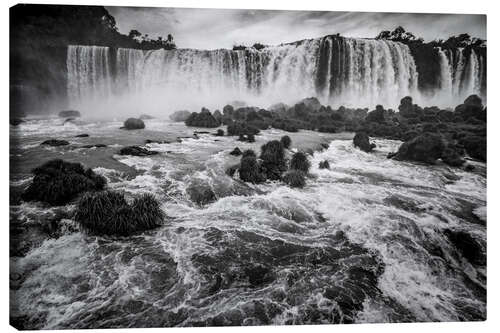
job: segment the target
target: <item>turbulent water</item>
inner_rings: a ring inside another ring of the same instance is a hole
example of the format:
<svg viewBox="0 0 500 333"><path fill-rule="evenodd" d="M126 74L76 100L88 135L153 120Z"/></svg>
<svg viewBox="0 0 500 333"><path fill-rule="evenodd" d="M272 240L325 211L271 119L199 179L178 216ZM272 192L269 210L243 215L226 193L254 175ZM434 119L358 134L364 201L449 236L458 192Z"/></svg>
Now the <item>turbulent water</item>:
<svg viewBox="0 0 500 333"><path fill-rule="evenodd" d="M322 38L306 40L297 43L268 47L261 50L251 49L235 51L222 49L209 51L187 49L146 51L121 48L117 50L98 46L69 46L67 54L68 88L70 106L80 109L93 110L109 101L108 113L118 108L121 113L139 108L160 114L183 108L217 107L233 100L244 100L254 105L265 107L278 102L293 103L304 97L317 96L323 103L337 106L374 107L377 103L396 109L402 97L411 95L415 101L428 104L432 103L447 107L460 104L471 93L481 94L481 86L484 60L472 51L465 55L462 48L455 54L440 50L441 58L440 87L424 101L418 88L418 75L415 62L408 46L393 41L346 38L328 36Z"/></svg>
<svg viewBox="0 0 500 333"><path fill-rule="evenodd" d="M56 214L56 210L71 211L72 205L52 210L31 202L11 206L11 230L28 230L19 233L13 246L23 248L11 253L11 318L26 328L74 328L337 323L481 320L486 319L486 266L466 260L446 235L450 230L468 233L486 250L486 181L483 163L476 163L476 174L440 165L430 167L386 159L387 153L396 149L401 142L376 139L377 149L370 155L354 148L350 136L329 135L303 131L292 135L293 147L310 142L329 141L330 147L311 156L312 170L305 189L293 189L278 183L248 185L228 177L223 171L239 159L228 154L235 146L257 148L264 143L285 133L277 130L264 130L255 144L238 142L233 137L217 137L206 134L176 142L175 137L192 135L192 129L162 120L146 120L146 131L119 131L120 122L64 124L58 119L32 119L10 131L17 145L10 152L14 167L11 171L11 186L21 187L30 181L29 169L47 159L56 157L82 162L107 178L110 188L132 195L149 191L159 198L168 217L164 226L141 235L127 238L97 237L79 232L70 217L63 220L65 227L57 236L37 238L34 230ZM115 155L120 146L144 143L145 138L168 140L173 143L146 145L161 154L150 157L128 157ZM186 190L192 185L211 187L218 200L201 208L190 200ZM49 136L70 140L70 146L45 148L38 145ZM107 143L109 148L85 149L77 147L91 143ZM326 159L331 164L331 170L318 170L318 163ZM79 133L90 133L89 138L74 138ZM91 56L105 57L100 50ZM149 56L168 54L156 51Z"/></svg>

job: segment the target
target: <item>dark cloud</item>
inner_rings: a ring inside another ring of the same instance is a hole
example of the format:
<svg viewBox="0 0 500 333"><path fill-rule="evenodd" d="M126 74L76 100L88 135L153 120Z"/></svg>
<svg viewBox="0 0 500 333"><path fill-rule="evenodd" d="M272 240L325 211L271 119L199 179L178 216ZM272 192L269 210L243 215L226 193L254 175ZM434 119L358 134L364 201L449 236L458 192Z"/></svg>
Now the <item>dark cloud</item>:
<svg viewBox="0 0 500 333"><path fill-rule="evenodd" d="M106 7L115 18L120 31L126 33L132 29L136 29L151 36L165 36L169 33L173 34L179 47L207 49L229 48L238 43L248 44L259 42L266 44L277 44L338 33L348 37L375 37L381 30L390 30L400 25L426 40L444 38L462 33L468 33L473 36L486 39L486 15L448 14L379 13L310 11L239 10L227 9L155 8L133 7Z"/></svg>

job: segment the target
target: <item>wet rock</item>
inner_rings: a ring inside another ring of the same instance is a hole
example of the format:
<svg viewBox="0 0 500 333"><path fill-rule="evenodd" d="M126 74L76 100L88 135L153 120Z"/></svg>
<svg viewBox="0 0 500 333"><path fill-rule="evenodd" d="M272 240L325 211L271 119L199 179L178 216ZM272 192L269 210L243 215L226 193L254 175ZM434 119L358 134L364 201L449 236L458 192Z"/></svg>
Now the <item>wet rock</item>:
<svg viewBox="0 0 500 333"><path fill-rule="evenodd" d="M146 139L145 142L145 144L169 144L170 142L171 141L162 140L158 140Z"/></svg>
<svg viewBox="0 0 500 333"><path fill-rule="evenodd" d="M186 190L192 202L193 202L201 206L214 202L218 199L215 194L210 185L200 181L193 181Z"/></svg>
<svg viewBox="0 0 500 333"><path fill-rule="evenodd" d="M137 146L128 146L123 148L119 151L120 156L121 155L125 155L140 156L146 156L159 154L159 152L155 151L151 151L147 149Z"/></svg>
<svg viewBox="0 0 500 333"><path fill-rule="evenodd" d="M62 110L64 111L60 111L58 115L61 118L74 118L81 117L81 115L79 111L73 110Z"/></svg>
<svg viewBox="0 0 500 333"><path fill-rule="evenodd" d="M186 110L178 110L180 111L176 111L168 117L173 121L176 122L182 122L186 121L191 114L191 112Z"/></svg>
<svg viewBox="0 0 500 333"><path fill-rule="evenodd" d="M24 120L20 118L10 118L9 121L10 125L14 126L18 126L20 124L24 122Z"/></svg>
<svg viewBox="0 0 500 333"><path fill-rule="evenodd" d="M443 231L449 240L457 249L462 255L466 259L473 264L482 266L486 265L486 254L483 250L482 246L476 238L469 233L464 231L459 231L448 229Z"/></svg>
<svg viewBox="0 0 500 333"><path fill-rule="evenodd" d="M106 184L106 179L103 177L94 173L91 169L85 169L80 163L72 163L57 159L58 160L52 160L38 167L33 170L34 177L32 182L22 195L23 201L40 201L48 203L52 205L62 205L67 203L83 192L93 190L102 190Z"/></svg>
<svg viewBox="0 0 500 333"><path fill-rule="evenodd" d="M85 137L89 137L89 134L83 133L85 134L81 134L75 135L75 137L80 138Z"/></svg>
<svg viewBox="0 0 500 333"><path fill-rule="evenodd" d="M215 134L215 136L224 136L224 130L220 129L219 128Z"/></svg>
<svg viewBox="0 0 500 333"><path fill-rule="evenodd" d="M79 147L82 148L89 149L92 148L105 148L108 146L105 144L90 144L88 145L83 145Z"/></svg>
<svg viewBox="0 0 500 333"><path fill-rule="evenodd" d="M267 283L271 282L273 280L273 276L270 268L260 264L256 264L245 268L245 274L248 278L249 283L254 287Z"/></svg>
<svg viewBox="0 0 500 333"><path fill-rule="evenodd" d="M363 151L367 152L371 152L375 146L375 144L371 143L370 143L368 135L364 132L357 132L353 139L353 143L355 147L357 147Z"/></svg>
<svg viewBox="0 0 500 333"><path fill-rule="evenodd" d="M69 145L69 142L65 140L51 139L50 139L41 143L41 145L42 145L55 146L53 147L60 146Z"/></svg>
<svg viewBox="0 0 500 333"><path fill-rule="evenodd" d="M230 155L237 156L238 156L242 155L242 151L237 147L233 149L230 153Z"/></svg>
<svg viewBox="0 0 500 333"><path fill-rule="evenodd" d="M397 160L403 160L425 162L423 163L433 164L441 157L445 148L445 145L441 136L434 133L422 133L422 134L404 143L399 147L398 152L388 157Z"/></svg>
<svg viewBox="0 0 500 333"><path fill-rule="evenodd" d="M124 123L124 127L123 125L122 129L133 130L140 129L144 129L145 127L143 120L136 118L128 118Z"/></svg>

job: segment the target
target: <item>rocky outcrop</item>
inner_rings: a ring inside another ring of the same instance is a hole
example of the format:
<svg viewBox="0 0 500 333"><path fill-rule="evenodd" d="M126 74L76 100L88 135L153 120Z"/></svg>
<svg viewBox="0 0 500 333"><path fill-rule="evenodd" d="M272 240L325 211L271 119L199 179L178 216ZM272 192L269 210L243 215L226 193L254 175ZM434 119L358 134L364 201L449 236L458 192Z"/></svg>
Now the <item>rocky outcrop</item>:
<svg viewBox="0 0 500 333"><path fill-rule="evenodd" d="M145 124L144 123L141 119L135 118L129 118L124 122L124 127L123 125L122 129L130 130L143 129L145 128Z"/></svg>
<svg viewBox="0 0 500 333"><path fill-rule="evenodd" d="M151 151L147 149L137 146L128 146L123 148L119 151L120 156L121 155L141 156L146 156L160 154L156 151Z"/></svg>
<svg viewBox="0 0 500 333"><path fill-rule="evenodd" d="M57 147L58 146L62 146L69 145L69 142L65 140L51 139L50 139L42 142L41 145L45 145Z"/></svg>
<svg viewBox="0 0 500 333"><path fill-rule="evenodd" d="M353 143L355 147L357 147L363 151L366 152L371 152L376 146L375 144L371 143L370 143L368 135L364 132L359 132L357 133L356 133L353 139Z"/></svg>
<svg viewBox="0 0 500 333"><path fill-rule="evenodd" d="M186 110L178 110L180 111L176 111L168 117L173 121L176 122L182 122L186 121L191 114L191 112Z"/></svg>
<svg viewBox="0 0 500 333"><path fill-rule="evenodd" d="M190 114L188 118L185 121L186 126L200 127L211 128L219 127L222 123L216 119L210 112L207 108L202 108L201 112L199 113L194 112Z"/></svg>
<svg viewBox="0 0 500 333"><path fill-rule="evenodd" d="M441 158L445 148L445 144L442 137L438 134L426 132L402 144L396 153L390 157L396 160L402 160L422 162L432 164L436 163L437 159Z"/></svg>

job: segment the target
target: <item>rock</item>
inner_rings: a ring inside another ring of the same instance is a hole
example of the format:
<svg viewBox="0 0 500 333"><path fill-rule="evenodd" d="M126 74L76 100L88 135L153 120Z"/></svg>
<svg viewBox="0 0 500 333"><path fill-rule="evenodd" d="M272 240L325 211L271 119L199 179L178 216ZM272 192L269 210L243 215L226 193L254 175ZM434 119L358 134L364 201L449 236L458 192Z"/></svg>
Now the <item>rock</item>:
<svg viewBox="0 0 500 333"><path fill-rule="evenodd" d="M457 249L462 255L465 258L471 263L477 265L483 266L486 265L486 254L478 240L469 233L464 231L457 231L448 229L444 231L444 232L447 237L450 241Z"/></svg>
<svg viewBox="0 0 500 333"><path fill-rule="evenodd" d="M144 120L149 120L154 119L154 117L150 115L146 114L141 114L139 117L139 119Z"/></svg>
<svg viewBox="0 0 500 333"><path fill-rule="evenodd" d="M254 264L246 267L244 271L246 275L251 286L255 287L263 284L271 282L273 280L273 276L272 272L270 268L260 264Z"/></svg>
<svg viewBox="0 0 500 333"><path fill-rule="evenodd" d="M32 182L22 195L23 201L40 201L48 203L52 205L61 205L66 204L85 191L102 190L106 184L106 179L99 175L97 175L90 169L85 169L80 163L72 163L58 159L47 162L32 171L35 176Z"/></svg>
<svg viewBox="0 0 500 333"><path fill-rule="evenodd" d="M69 145L69 142L65 140L51 139L50 139L41 143L41 145L57 146L60 146Z"/></svg>
<svg viewBox="0 0 500 333"><path fill-rule="evenodd" d="M141 119L135 118L129 118L124 122L124 126L122 128L129 130L142 129L146 128L144 123Z"/></svg>
<svg viewBox="0 0 500 333"><path fill-rule="evenodd" d="M215 136L224 136L224 130L220 129L219 128L215 134Z"/></svg>
<svg viewBox="0 0 500 333"><path fill-rule="evenodd" d="M168 117L173 121L176 122L183 122L187 120L191 113L190 111L184 110L178 110L180 111L176 111Z"/></svg>
<svg viewBox="0 0 500 333"><path fill-rule="evenodd" d="M81 117L81 115L79 111L73 110L62 110L64 111L60 111L58 115L61 118L74 118Z"/></svg>
<svg viewBox="0 0 500 333"><path fill-rule="evenodd" d="M230 153L230 155L237 156L238 156L242 155L242 151L237 147L233 149Z"/></svg>
<svg viewBox="0 0 500 333"><path fill-rule="evenodd" d="M81 148L85 148L87 149L94 148L105 148L108 146L105 144L91 144L87 145L83 145L79 147Z"/></svg>
<svg viewBox="0 0 500 333"><path fill-rule="evenodd" d="M80 137L78 138L85 137L89 137L89 134L77 134L79 135L75 135L75 137Z"/></svg>
<svg viewBox="0 0 500 333"><path fill-rule="evenodd" d="M151 143L160 144L169 144L170 142L171 141L162 140L158 140L146 139L145 142L147 144L153 144Z"/></svg>
<svg viewBox="0 0 500 333"><path fill-rule="evenodd" d="M456 150L451 147L446 147L443 151L441 158L444 163L451 166L455 167L459 167L463 165L465 161Z"/></svg>
<svg viewBox="0 0 500 333"><path fill-rule="evenodd" d="M24 122L24 120L20 118L10 118L9 121L10 125L14 126L18 126L20 124Z"/></svg>
<svg viewBox="0 0 500 333"><path fill-rule="evenodd" d="M119 151L120 156L121 155L125 155L140 156L146 156L159 154L159 152L155 151L151 151L141 147L137 146L128 146L123 148Z"/></svg>
<svg viewBox="0 0 500 333"><path fill-rule="evenodd" d="M199 113L194 112L190 114L190 115L185 121L186 126L200 127L211 128L219 127L222 123L214 117L207 108L202 108L201 112Z"/></svg>
<svg viewBox="0 0 500 333"><path fill-rule="evenodd" d="M217 200L216 196L210 185L199 180L195 180L190 184L186 190L191 200L192 201L201 206L208 204Z"/></svg>
<svg viewBox="0 0 500 333"><path fill-rule="evenodd" d="M402 160L417 161L431 164L435 163L437 159L441 158L445 147L442 137L438 134L432 133L422 133L422 134L402 144L399 148L397 153L391 156L394 160Z"/></svg>
<svg viewBox="0 0 500 333"><path fill-rule="evenodd" d="M330 165L328 161L326 160L322 161L319 164L319 169L330 169Z"/></svg>
<svg viewBox="0 0 500 333"><path fill-rule="evenodd" d="M363 151L368 152L370 152L375 148L375 144L371 143L370 143L368 135L364 132L357 132L353 139L353 142L354 146L359 148Z"/></svg>

